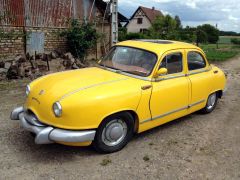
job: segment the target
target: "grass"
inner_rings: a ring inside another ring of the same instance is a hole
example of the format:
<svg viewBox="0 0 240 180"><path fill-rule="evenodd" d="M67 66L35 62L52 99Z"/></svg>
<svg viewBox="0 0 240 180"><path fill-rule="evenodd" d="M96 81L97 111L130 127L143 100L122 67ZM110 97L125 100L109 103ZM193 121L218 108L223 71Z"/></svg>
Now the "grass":
<svg viewBox="0 0 240 180"><path fill-rule="evenodd" d="M218 43L221 44L231 44L231 39L234 38L240 38L240 36L220 36L219 39Z"/></svg>
<svg viewBox="0 0 240 180"><path fill-rule="evenodd" d="M229 44L219 44L217 49L217 47L216 44L203 44L199 46L204 50L204 51L206 54L208 60L211 61L225 61L236 56L240 53L240 46Z"/></svg>

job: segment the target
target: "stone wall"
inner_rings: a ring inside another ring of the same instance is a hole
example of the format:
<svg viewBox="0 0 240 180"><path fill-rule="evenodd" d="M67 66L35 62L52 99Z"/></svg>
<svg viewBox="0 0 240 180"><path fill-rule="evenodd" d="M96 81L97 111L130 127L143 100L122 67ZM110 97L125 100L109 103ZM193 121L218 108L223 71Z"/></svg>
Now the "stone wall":
<svg viewBox="0 0 240 180"><path fill-rule="evenodd" d="M20 36L14 39L10 38L0 38L0 59L4 60L8 60L10 58L14 57L19 54L24 54L24 53L26 49L26 42L27 42L24 35L24 32L26 32L26 36L28 39L29 34L32 32L43 32L44 34L44 52L50 52L57 49L58 50L66 52L67 50L67 46L66 39L61 37L59 37L59 32L65 29L61 28L53 28L31 27L25 27L25 31L24 28L22 27L14 27L7 26L3 27L0 27L3 31L8 33L12 31L16 32ZM97 46L97 50L95 47L94 49L89 51L88 56L89 59L95 58L99 58L102 56L102 52L103 50L102 45L103 43L99 41L98 45ZM104 41L107 49L109 49L110 31L110 25L105 25L107 26L104 26L105 41ZM102 34L102 28L98 26L97 31Z"/></svg>
<svg viewBox="0 0 240 180"><path fill-rule="evenodd" d="M0 59L4 59L8 57L12 57L16 55L17 54L23 54L24 52L24 37L22 37L23 33L23 28L21 27L0 27L0 29L3 31L0 31L2 34L0 37L4 34L4 36L8 35L13 34L12 32L14 32L15 35L13 37L9 37L0 38Z"/></svg>

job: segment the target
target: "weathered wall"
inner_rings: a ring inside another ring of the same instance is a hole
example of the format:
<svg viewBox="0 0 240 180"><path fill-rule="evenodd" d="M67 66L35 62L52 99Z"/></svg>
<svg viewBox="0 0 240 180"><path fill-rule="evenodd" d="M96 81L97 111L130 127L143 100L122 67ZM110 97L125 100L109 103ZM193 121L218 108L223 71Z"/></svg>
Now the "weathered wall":
<svg viewBox="0 0 240 180"><path fill-rule="evenodd" d="M0 58L3 59L6 57L10 57L14 56L18 54L24 54L26 46L26 45L23 27L16 27L4 26L6 27L2 27L3 32L7 34L13 30L17 37L8 38L4 38L0 39ZM67 48L65 39L58 36L58 32L64 29L48 28L40 28L36 27L34 28L28 27L30 28L25 28L26 36L27 39L29 34L33 32L43 32L45 36L44 43L44 52L48 52L52 51L56 49L63 50L63 52Z"/></svg>
<svg viewBox="0 0 240 180"><path fill-rule="evenodd" d="M66 48L66 39L59 36L59 32L67 28L49 28L33 27L35 28L28 27L30 28L26 28L27 35L28 34L34 32L43 32L45 37L44 42L44 51L52 51L56 49L63 50L67 49Z"/></svg>
<svg viewBox="0 0 240 180"><path fill-rule="evenodd" d="M24 52L24 37L20 36L20 37L5 38L1 38L0 41L0 58L4 59L5 57L14 56L17 54L23 54ZM22 34L23 32L23 28L21 27L2 27L3 32L6 33L11 33L11 31L13 31L18 34Z"/></svg>
<svg viewBox="0 0 240 180"><path fill-rule="evenodd" d="M58 36L59 31L63 30L64 28L59 29L53 28L40 28L34 27L36 28L25 28L27 34L31 33L32 32L43 32L45 36L44 43L44 51L46 52L50 52L57 49L63 51L67 51L67 44L66 39ZM4 59L3 60L7 57L11 58L12 57L16 56L18 54L24 54L25 48L26 48L25 41L25 37L23 36L19 36L19 37L15 39L9 38L5 38L0 40L0 59ZM100 39L97 44L96 47L89 51L88 56L89 59L95 58L99 58L104 54L105 48L107 52L110 47L109 40L111 30L109 25L104 26L104 42ZM23 27L11 27L7 26L2 29L6 32L14 31L23 34ZM102 33L102 28L101 26L97 28L98 33Z"/></svg>
<svg viewBox="0 0 240 180"><path fill-rule="evenodd" d="M56 33L60 30L68 27L68 20L72 18L78 19L81 21L90 19L93 22L98 21L98 32L102 33L101 23L103 16L104 8L100 2L102 1L96 1L96 2L92 9L93 0L40 0L42 1L34 0L0 0L0 29L4 32L8 32L12 30L22 32L20 33L26 32L27 36L32 32L43 33L44 51L51 51L55 49L66 50L66 40L63 38L59 38ZM29 41L24 37L19 37L19 38L12 40L9 38L0 38L0 58L7 56L13 56L17 54L22 54L26 51L31 48ZM110 25L109 21L106 21L106 27L104 27L105 41L106 47L109 48L110 34ZM100 57L102 52L101 47L103 45L97 44L97 56L96 55L96 47L94 51L94 53L91 57ZM33 38L30 43L34 42ZM34 47L31 52L35 51ZM90 12L92 13L90 18ZM36 43L40 43L37 40ZM98 41L101 43L104 41Z"/></svg>

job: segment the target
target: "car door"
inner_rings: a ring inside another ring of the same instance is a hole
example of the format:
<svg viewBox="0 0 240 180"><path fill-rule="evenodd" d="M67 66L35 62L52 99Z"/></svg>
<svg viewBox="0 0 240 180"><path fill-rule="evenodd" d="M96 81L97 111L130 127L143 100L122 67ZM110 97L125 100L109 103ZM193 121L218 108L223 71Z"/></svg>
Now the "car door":
<svg viewBox="0 0 240 180"><path fill-rule="evenodd" d="M205 106L207 98L208 98L213 89L212 82L211 66L209 66L209 65L204 55L204 54L197 50L193 49L190 49L186 51L188 72L188 77L190 81L191 93L191 97L189 106L191 106L190 111L194 111L200 109Z"/></svg>
<svg viewBox="0 0 240 180"><path fill-rule="evenodd" d="M185 77L186 71L186 60L184 60L185 54L185 50L179 50L175 51L170 51L165 54L162 59L158 69L165 67L169 71L166 75L159 77L152 84L152 93L150 101L150 107L152 116L152 120L156 120L159 122L155 125L159 125L187 114L187 112L189 101L189 94L190 88L189 83L190 85L189 78Z"/></svg>

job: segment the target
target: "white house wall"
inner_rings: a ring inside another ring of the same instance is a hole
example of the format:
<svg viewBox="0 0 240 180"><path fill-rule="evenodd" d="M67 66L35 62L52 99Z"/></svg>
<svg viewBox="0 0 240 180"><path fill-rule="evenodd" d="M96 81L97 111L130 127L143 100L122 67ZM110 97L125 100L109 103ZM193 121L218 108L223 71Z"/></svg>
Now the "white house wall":
<svg viewBox="0 0 240 180"><path fill-rule="evenodd" d="M151 26L151 24L149 20L145 15L143 12L139 12L139 10L135 15L129 22L127 26L127 30L128 32L132 32L137 33L135 32L140 32L140 29L149 29ZM138 18L143 18L142 24L138 24L137 21Z"/></svg>

